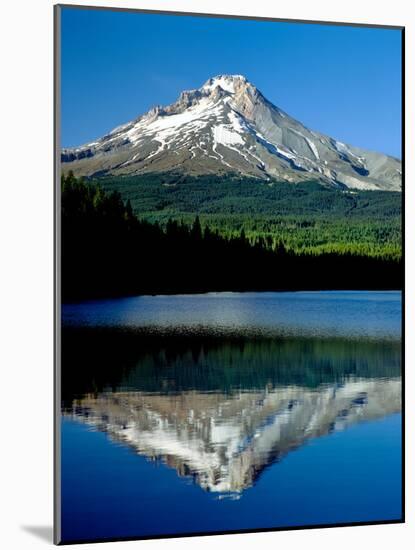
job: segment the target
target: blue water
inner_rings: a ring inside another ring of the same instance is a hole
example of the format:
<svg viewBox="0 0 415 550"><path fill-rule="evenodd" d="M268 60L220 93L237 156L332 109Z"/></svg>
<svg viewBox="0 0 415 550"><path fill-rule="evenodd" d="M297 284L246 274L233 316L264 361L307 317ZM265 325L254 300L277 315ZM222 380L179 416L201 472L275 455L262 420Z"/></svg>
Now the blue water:
<svg viewBox="0 0 415 550"><path fill-rule="evenodd" d="M96 301L64 305L62 318L65 325L145 327L157 330L185 329L192 332L205 331L216 333L238 332L245 334L261 334L344 337L401 338L401 295L400 291L378 292L352 291L327 291L323 292L308 292L210 293L193 295L145 296Z"/></svg>
<svg viewBox="0 0 415 550"><path fill-rule="evenodd" d="M397 292L233 293L186 296L142 297L64 305L62 453L62 536L63 542L327 524L399 520L401 516L401 298Z"/></svg>
<svg viewBox="0 0 415 550"><path fill-rule="evenodd" d="M63 421L62 444L63 530L64 540L144 536L149 535L280 527L304 525L401 519L401 422L400 415L396 414L379 421L359 425L347 431L318 439L287 456L285 460L266 471L253 490L249 488L240 500L223 499L219 501L214 494L205 492L184 478L177 477L175 470L151 463L122 446L110 443L104 433L94 432L75 422Z"/></svg>

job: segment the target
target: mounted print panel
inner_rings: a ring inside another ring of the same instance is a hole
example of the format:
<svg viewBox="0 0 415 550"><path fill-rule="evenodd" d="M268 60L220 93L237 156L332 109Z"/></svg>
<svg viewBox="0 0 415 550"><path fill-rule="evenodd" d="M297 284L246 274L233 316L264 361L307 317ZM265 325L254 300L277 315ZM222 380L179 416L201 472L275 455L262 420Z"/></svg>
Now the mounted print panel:
<svg viewBox="0 0 415 550"><path fill-rule="evenodd" d="M399 522L403 521L402 401L403 183L402 134L403 28L264 19L250 18L66 6L55 7L56 82L56 318L55 543L69 543Z"/></svg>

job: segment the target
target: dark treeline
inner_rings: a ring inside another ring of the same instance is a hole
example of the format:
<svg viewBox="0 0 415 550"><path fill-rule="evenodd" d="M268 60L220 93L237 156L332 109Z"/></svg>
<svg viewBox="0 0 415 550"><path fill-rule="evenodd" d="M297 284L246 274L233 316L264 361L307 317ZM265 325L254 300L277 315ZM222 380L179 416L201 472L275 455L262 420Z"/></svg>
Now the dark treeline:
<svg viewBox="0 0 415 550"><path fill-rule="evenodd" d="M262 390L266 387L289 386L294 385L313 388L328 384L341 383L348 379L398 378L401 374L401 346L399 341L379 341L344 339L292 338L256 338L252 339L237 335L225 337L221 336L188 334L180 335L172 333L160 335L151 330L144 331L122 328L63 327L62 336L62 398L64 407L71 407L74 399L80 398L89 393L97 394L103 391L139 391L163 393L196 391L229 393L242 390Z"/></svg>
<svg viewBox="0 0 415 550"><path fill-rule="evenodd" d="M62 292L64 301L98 297L137 294L180 293L214 291L349 289L402 289L402 266L400 260L334 253L316 255L288 253L283 244L260 236L253 242L247 239L243 229L238 237L225 237L207 227L202 228L197 216L191 226L171 220L164 226L135 218L129 201L124 203L119 192L105 193L98 185L85 183L70 174L62 179Z"/></svg>

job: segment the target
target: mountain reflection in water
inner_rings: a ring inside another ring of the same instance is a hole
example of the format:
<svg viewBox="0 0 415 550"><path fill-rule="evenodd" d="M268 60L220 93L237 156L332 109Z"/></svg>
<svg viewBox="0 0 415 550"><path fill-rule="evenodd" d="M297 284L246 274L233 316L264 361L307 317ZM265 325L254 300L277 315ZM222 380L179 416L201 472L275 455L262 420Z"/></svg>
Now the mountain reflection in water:
<svg viewBox="0 0 415 550"><path fill-rule="evenodd" d="M122 331L85 328L68 329L63 332L63 413L109 435L110 439L127 445L136 452L152 460L160 461L175 469L180 476L189 476L205 490L236 497L245 489L251 486L266 467L313 438L346 428L359 422L373 420L401 410L400 341L368 341L333 339L260 339L162 338Z"/></svg>

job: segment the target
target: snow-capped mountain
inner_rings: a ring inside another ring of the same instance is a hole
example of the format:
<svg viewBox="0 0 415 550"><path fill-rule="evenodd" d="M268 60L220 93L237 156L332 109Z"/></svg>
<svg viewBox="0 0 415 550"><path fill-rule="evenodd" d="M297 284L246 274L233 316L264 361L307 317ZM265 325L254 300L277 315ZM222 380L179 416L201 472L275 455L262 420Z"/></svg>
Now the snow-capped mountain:
<svg viewBox="0 0 415 550"><path fill-rule="evenodd" d="M296 182L316 179L327 185L357 189L401 190L401 161L392 157L347 145L321 133L310 130L268 101L254 85L241 75L221 75L210 79L199 89L182 92L177 101L166 107L157 106L135 120L118 127L97 141L75 148L62 150L62 170L71 170L77 175L132 175L153 172L176 172L190 175L213 174L234 174L272 180Z"/></svg>
<svg viewBox="0 0 415 550"><path fill-rule="evenodd" d="M251 392L242 391L231 394L191 391L178 394L148 393L136 391L120 391L89 395L73 402L73 409L64 414L104 432L112 439L129 446L136 452L153 460L161 459L182 476L189 476L205 490L218 493L239 493L252 485L269 464L282 459L290 452L300 447L312 439L400 411L401 405L401 380L397 379L351 379L340 385L322 386L318 389L295 386L268 388Z"/></svg>

